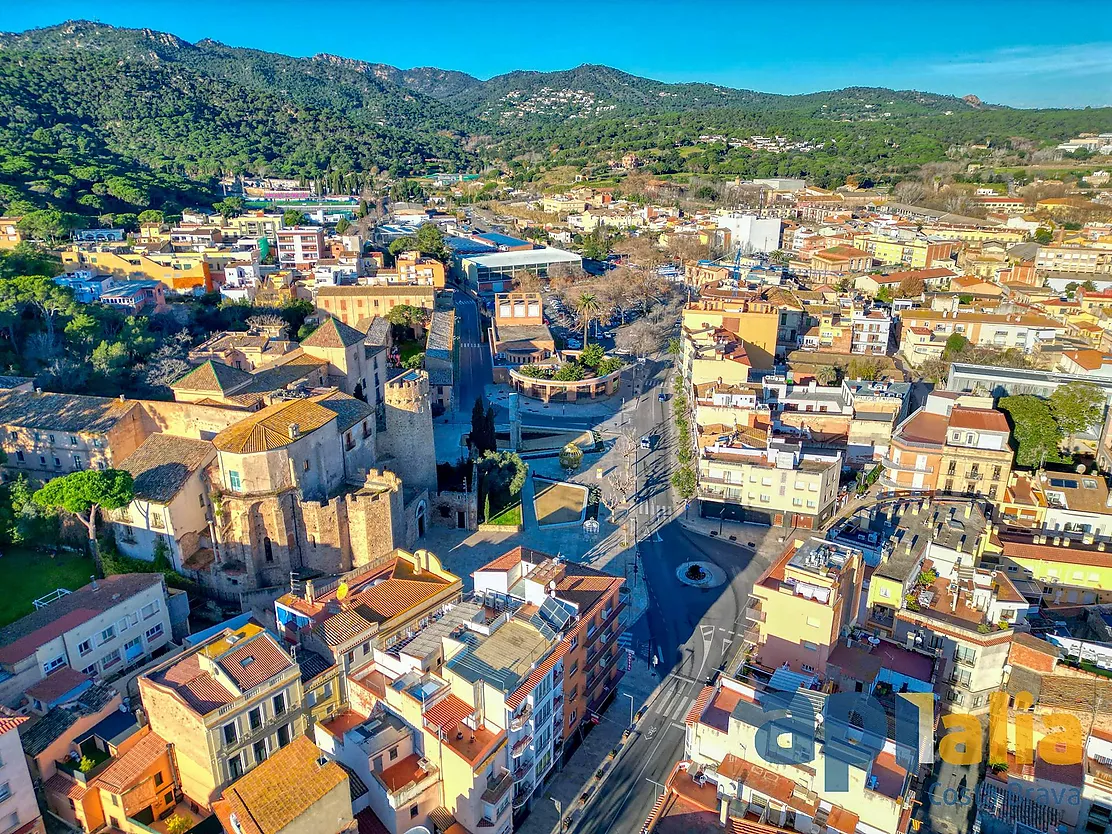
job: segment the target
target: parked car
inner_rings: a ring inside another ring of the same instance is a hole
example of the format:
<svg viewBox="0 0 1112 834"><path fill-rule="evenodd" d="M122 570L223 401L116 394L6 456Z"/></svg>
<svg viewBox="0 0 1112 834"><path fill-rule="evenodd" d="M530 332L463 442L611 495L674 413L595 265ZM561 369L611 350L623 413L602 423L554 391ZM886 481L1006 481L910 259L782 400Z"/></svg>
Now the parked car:
<svg viewBox="0 0 1112 834"><path fill-rule="evenodd" d="M641 449L651 450L652 446L652 440L651 436L647 435L642 437L640 441L640 445Z"/></svg>

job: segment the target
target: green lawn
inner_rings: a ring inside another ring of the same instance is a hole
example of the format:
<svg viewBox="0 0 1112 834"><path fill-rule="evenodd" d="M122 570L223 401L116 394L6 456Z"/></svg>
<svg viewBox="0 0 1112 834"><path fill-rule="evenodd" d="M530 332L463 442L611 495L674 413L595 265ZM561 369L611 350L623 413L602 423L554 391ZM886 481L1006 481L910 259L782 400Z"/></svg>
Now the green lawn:
<svg viewBox="0 0 1112 834"><path fill-rule="evenodd" d="M424 344L417 340L409 340L400 343L398 347L400 358L403 364L411 357L416 355L424 351Z"/></svg>
<svg viewBox="0 0 1112 834"><path fill-rule="evenodd" d="M33 601L59 588L64 588L73 591L89 583L90 577L95 571L93 561L87 556L61 552L52 558L48 553L15 546L4 548L0 557L0 586L6 590L0 597L0 628L33 611Z"/></svg>
<svg viewBox="0 0 1112 834"><path fill-rule="evenodd" d="M517 526L523 524L522 507L520 503L516 503L491 518L486 523L494 525L507 526Z"/></svg>

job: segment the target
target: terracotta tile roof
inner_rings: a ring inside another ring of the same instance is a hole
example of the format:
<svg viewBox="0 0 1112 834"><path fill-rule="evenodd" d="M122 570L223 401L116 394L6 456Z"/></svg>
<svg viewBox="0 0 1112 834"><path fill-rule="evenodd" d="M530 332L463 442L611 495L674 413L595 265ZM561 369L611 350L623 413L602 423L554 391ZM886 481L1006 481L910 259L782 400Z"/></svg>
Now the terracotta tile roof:
<svg viewBox="0 0 1112 834"><path fill-rule="evenodd" d="M1018 558L1063 564L1072 564L1102 567L1112 567L1112 551L1099 551L1096 545L1085 545L1079 541L1071 541L1070 547L1056 547L1050 544L1033 544L1032 536L1002 531L997 535L1001 545L1004 558Z"/></svg>
<svg viewBox="0 0 1112 834"><path fill-rule="evenodd" d="M135 780L141 776L167 752L167 742L155 733L147 732L144 736L124 753L111 762L92 782L92 786L103 788L112 793L120 794L132 787Z"/></svg>
<svg viewBox="0 0 1112 834"><path fill-rule="evenodd" d="M307 736L300 736L237 781L224 791L223 797L245 834L276 834L284 829L335 788L347 782L347 775L335 762L319 763L321 752Z"/></svg>
<svg viewBox="0 0 1112 834"><path fill-rule="evenodd" d="M372 410L366 403L340 391L335 391L309 399L336 413L340 430L344 431L372 415Z"/></svg>
<svg viewBox="0 0 1112 834"><path fill-rule="evenodd" d="M218 662L221 667L241 690L245 691L277 675L293 666L293 662L267 632L262 632L245 642L237 644L235 648L221 656Z"/></svg>
<svg viewBox="0 0 1112 834"><path fill-rule="evenodd" d="M52 429L61 432L88 433L96 434L107 432L139 405L135 401L66 394L24 392L13 390L0 390L0 425L9 425L35 429Z"/></svg>
<svg viewBox="0 0 1112 834"><path fill-rule="evenodd" d="M48 704L83 684L91 680L88 676L67 665L57 670L25 691L26 695L43 703Z"/></svg>
<svg viewBox="0 0 1112 834"><path fill-rule="evenodd" d="M238 454L245 454L275 450L289 445L293 440L290 436L291 427L296 425L301 435L307 434L338 418L336 412L308 399L297 399L276 403L253 414L217 434L213 439L213 444L218 450Z"/></svg>
<svg viewBox="0 0 1112 834"><path fill-rule="evenodd" d="M1057 660L1061 654L1060 648L1044 640L1038 638L1026 632L1019 632L1013 636L1013 644L1017 644L1049 656Z"/></svg>
<svg viewBox="0 0 1112 834"><path fill-rule="evenodd" d="M948 423L947 419L944 415L932 413L921 409L906 420L896 431L893 440L913 445L920 443L926 443L940 446L945 442Z"/></svg>
<svg viewBox="0 0 1112 834"><path fill-rule="evenodd" d="M426 726L442 729L446 731L456 727L465 719L470 717L476 710L454 694L450 694L425 710L423 715Z"/></svg>
<svg viewBox="0 0 1112 834"><path fill-rule="evenodd" d="M479 568L478 570L505 571L524 561L537 564L551 557L540 552L519 546L511 550Z"/></svg>
<svg viewBox="0 0 1112 834"><path fill-rule="evenodd" d="M86 793L86 788L59 770L43 784L43 789L46 793L79 802Z"/></svg>
<svg viewBox="0 0 1112 834"><path fill-rule="evenodd" d="M329 617L323 624L324 637L329 646L338 646L351 639L365 635L374 627L374 622L361 615L358 611L350 610Z"/></svg>
<svg viewBox="0 0 1112 834"><path fill-rule="evenodd" d="M200 714L204 715L234 700L235 696L208 673L201 669L197 653L191 653L179 661L149 674L146 678L151 682L169 689L178 695L193 709Z"/></svg>
<svg viewBox="0 0 1112 834"><path fill-rule="evenodd" d="M161 504L167 504L178 494L190 476L216 455L212 442L158 433L149 436L140 447L118 466L133 475L135 497Z"/></svg>
<svg viewBox="0 0 1112 834"><path fill-rule="evenodd" d="M1085 370L1096 370L1100 368L1107 362L1112 363L1112 357L1109 357L1101 351L1089 349L1066 351L1062 355L1070 359Z"/></svg>
<svg viewBox="0 0 1112 834"><path fill-rule="evenodd" d="M182 376L171 384L171 388L188 391L204 391L225 395L235 391L250 382L253 377L250 373L210 359Z"/></svg>
<svg viewBox="0 0 1112 834"><path fill-rule="evenodd" d="M0 736L18 727L29 719L25 716L17 714L6 707L0 707Z"/></svg>
<svg viewBox="0 0 1112 834"><path fill-rule="evenodd" d="M27 615L0 630L0 663L16 663L30 656L41 646L87 621L124 603L133 596L163 582L162 575L154 573L138 573L111 576L86 585Z"/></svg>
<svg viewBox="0 0 1112 834"><path fill-rule="evenodd" d="M1003 413L993 409L983 409L960 406L955 406L951 411L948 424L953 428L1006 432L1010 431L1006 418Z"/></svg>
<svg viewBox="0 0 1112 834"><path fill-rule="evenodd" d="M709 700L713 695L715 690L715 686L704 686L684 719L687 724L698 722L701 715Z"/></svg>
<svg viewBox="0 0 1112 834"><path fill-rule="evenodd" d="M329 316L320 326L301 342L302 346L329 348L344 348L362 342L366 335L333 317Z"/></svg>

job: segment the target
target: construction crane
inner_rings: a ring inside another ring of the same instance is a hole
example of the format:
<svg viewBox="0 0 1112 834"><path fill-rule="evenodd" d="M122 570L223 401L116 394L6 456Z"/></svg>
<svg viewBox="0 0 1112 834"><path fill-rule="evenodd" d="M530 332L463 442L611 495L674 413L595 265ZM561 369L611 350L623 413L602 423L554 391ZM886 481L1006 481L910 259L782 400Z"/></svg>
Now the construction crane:
<svg viewBox="0 0 1112 834"><path fill-rule="evenodd" d="M734 281L741 281L741 269L742 251L743 247L739 246L738 247L734 258L731 276Z"/></svg>

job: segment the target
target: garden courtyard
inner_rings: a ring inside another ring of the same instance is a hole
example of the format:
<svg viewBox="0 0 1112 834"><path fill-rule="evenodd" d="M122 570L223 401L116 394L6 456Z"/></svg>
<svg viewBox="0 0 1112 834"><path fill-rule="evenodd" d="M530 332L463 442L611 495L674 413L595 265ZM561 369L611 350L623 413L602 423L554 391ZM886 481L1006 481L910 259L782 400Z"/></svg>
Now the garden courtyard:
<svg viewBox="0 0 1112 834"><path fill-rule="evenodd" d="M33 601L59 588L73 591L89 583L95 569L92 559L85 555L65 552L59 552L53 556L49 553L11 545L0 552L0 586L6 590L0 597L0 627L5 626L34 610Z"/></svg>

